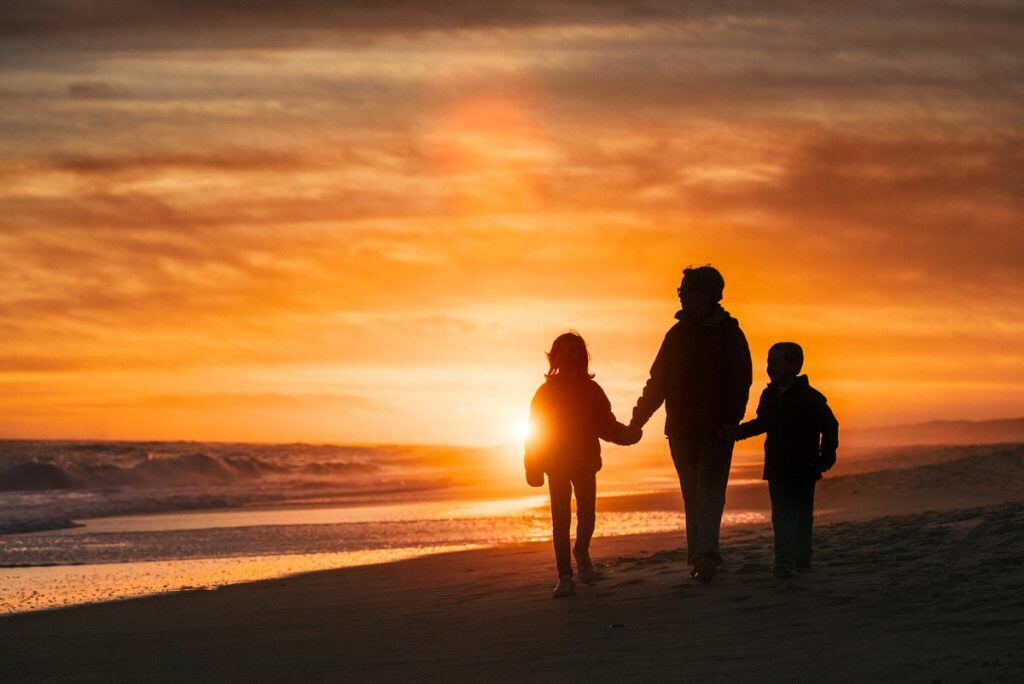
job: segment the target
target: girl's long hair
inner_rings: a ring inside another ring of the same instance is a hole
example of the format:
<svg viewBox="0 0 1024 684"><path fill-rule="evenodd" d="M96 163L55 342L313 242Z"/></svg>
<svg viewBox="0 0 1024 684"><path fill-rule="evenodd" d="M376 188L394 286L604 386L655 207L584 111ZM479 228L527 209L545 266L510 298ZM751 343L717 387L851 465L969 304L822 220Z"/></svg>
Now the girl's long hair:
<svg viewBox="0 0 1024 684"><path fill-rule="evenodd" d="M577 365L582 375L593 379L594 374L589 373L589 366L590 356L585 341L577 331L569 331L558 336L553 342L550 350L547 354L549 369L544 377L549 378L560 373L570 364Z"/></svg>

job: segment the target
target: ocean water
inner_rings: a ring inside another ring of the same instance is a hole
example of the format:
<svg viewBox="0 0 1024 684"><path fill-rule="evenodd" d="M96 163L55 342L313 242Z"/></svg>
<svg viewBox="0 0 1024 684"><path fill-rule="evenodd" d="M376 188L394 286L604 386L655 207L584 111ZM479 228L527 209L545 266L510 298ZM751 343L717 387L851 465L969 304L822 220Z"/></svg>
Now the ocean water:
<svg viewBox="0 0 1024 684"><path fill-rule="evenodd" d="M313 570L393 561L425 554L551 538L546 493L524 487L520 477L497 477L503 456L487 450L399 447L169 443L32 442L0 442L0 612L11 613L187 589L202 589ZM597 534L607 536L683 529L680 509L601 511ZM764 512L730 512L726 524L765 521ZM665 480L641 480L653 488L675 486L669 470Z"/></svg>

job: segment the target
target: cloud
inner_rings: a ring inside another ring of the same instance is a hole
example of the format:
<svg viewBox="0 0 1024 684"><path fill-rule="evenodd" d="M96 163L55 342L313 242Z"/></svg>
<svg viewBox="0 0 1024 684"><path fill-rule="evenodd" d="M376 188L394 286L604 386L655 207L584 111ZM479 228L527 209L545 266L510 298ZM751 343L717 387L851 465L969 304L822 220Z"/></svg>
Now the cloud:
<svg viewBox="0 0 1024 684"><path fill-rule="evenodd" d="M101 81L90 81L88 82L77 82L71 83L68 87L68 93L71 98L80 100L105 99L115 98L121 96L119 90L109 83Z"/></svg>
<svg viewBox="0 0 1024 684"><path fill-rule="evenodd" d="M288 413L289 438L310 425L327 435L330 420L308 418L321 394L367 398L367 373L389 378L344 429L380 427L383 435L458 433L445 413L470 400L481 418L473 438L503 419L482 412L495 392L514 414L516 392L529 393L552 335L574 326L588 334L606 383L628 401L675 310L674 290L682 265L712 261L727 273L727 305L742 319L756 351L780 336L802 340L826 382L848 389L846 409L870 414L872 405L913 409L912 391L865 379L882 372L910 386L1000 383L998 406L1024 379L1020 345L1024 272L1024 147L1017 90L1021 84L1020 9L996 3L817 4L703 3L448 3L441 10L404 2L243 4L227 2L8 3L2 14L0 141L0 246L6 265L0 276L0 373L12 382L11 410L26 424L45 425L47 400L84 426L125 409L157 431L161 416L222 406L241 436L254 411ZM50 400L35 393L46 382L58 387Z"/></svg>
<svg viewBox="0 0 1024 684"><path fill-rule="evenodd" d="M1024 16L1022 8L1002 2L871 3L867 4L778 2L768 6L755 2L628 2L624 0L552 2L529 0L500 6L468 0L436 6L408 0L333 2L326 0L301 0L285 4L264 0L242 3L231 0L172 2L165 0L128 0L84 4L70 0L10 0L0 16L0 32L10 50L38 49L86 52L221 49L279 49L312 46L338 47L339 42L365 46L384 40L408 40L433 35L463 35L476 32L500 36L529 34L563 42L574 34L587 36L603 29L613 29L622 37L632 27L668 28L705 48L708 41L728 39L781 51L856 44L875 54L897 54L920 46L944 52L949 44L980 47L1012 40Z"/></svg>

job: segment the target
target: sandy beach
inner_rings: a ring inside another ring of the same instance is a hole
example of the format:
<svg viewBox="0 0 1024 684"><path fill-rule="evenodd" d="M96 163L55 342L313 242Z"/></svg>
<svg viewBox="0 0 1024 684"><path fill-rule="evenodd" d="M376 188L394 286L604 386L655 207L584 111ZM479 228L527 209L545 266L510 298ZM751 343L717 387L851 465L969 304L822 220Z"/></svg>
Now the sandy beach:
<svg viewBox="0 0 1024 684"><path fill-rule="evenodd" d="M824 509L864 492L865 504L884 498L907 509L899 514L832 522L817 526L815 570L785 582L771 577L771 533L767 525L737 526L725 532L726 566L710 586L688 578L679 534L658 534L596 539L593 550L601 578L569 599L551 600L552 560L549 544L538 542L432 556L380 565L313 573L274 580L104 604L10 616L0 619L0 656L7 681L84 680L427 680L804 681L1020 681L1024 676L1024 516L1019 450L992 449L965 459L825 480L819 502ZM948 496L959 487L961 499Z"/></svg>

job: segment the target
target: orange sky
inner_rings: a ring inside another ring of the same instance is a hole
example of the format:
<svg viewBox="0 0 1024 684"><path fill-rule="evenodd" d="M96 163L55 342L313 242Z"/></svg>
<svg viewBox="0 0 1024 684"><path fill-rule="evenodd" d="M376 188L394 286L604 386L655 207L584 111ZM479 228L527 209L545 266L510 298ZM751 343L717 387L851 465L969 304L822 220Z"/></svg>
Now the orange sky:
<svg viewBox="0 0 1024 684"><path fill-rule="evenodd" d="M268 3L242 14L235 2L136 2L86 10L65 0L17 1L0 10L0 241L5 267L0 275L0 433L9 437L81 437L493 444L509 439L545 369L543 352L558 333L576 327L590 342L594 368L621 418L627 416L677 304L674 292L684 265L712 262L726 274L725 303L750 338L760 391L766 348L781 338L804 343L811 380L828 395L847 427L939 418L985 418L1024 415L1024 16L1001 2L857 9L845 3L778 3L770 13L711 1L682 8L606 3L518 3L493 16L479 3L448 3L436 13L389 1L325 9L320 2Z"/></svg>

